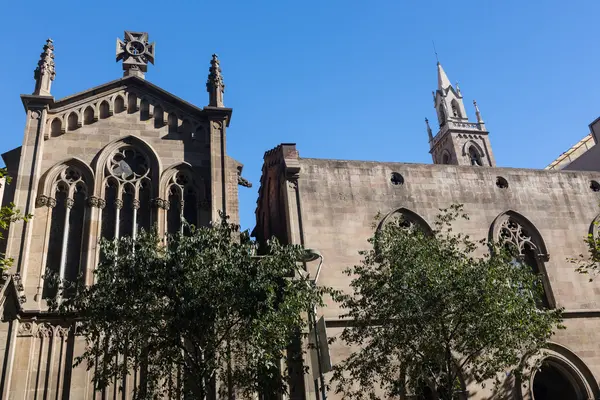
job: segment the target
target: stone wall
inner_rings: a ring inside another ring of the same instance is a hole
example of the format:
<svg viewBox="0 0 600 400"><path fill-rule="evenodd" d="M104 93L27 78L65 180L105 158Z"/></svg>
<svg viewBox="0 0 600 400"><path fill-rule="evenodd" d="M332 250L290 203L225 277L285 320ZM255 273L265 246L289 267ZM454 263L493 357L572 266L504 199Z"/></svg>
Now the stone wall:
<svg viewBox="0 0 600 400"><path fill-rule="evenodd" d="M591 180L600 180L600 172L563 172L523 169L332 160L298 158L294 145L282 145L266 154L259 194L255 235L269 237L267 222L261 219L263 215L269 215L268 203L275 200L272 190L267 192L264 179L268 176L289 194L296 190L298 201L293 201L294 195L286 196L285 205L288 225L292 228L286 239L319 250L325 259L318 284L347 291L350 279L342 270L361 262L357 251L370 248L367 240L374 232L375 217L403 208L415 213L431 226L440 209L460 202L471 218L467 221L456 221L455 228L475 239L488 238L494 221L503 213L513 212L526 218L539 233L548 251L548 260L544 263L550 288L557 306L565 308L567 330L557 332L554 341L569 349L592 371L596 381L600 378L600 351L596 345L600 328L600 283L577 273L567 259L587 251L583 241L599 213L600 193L591 189ZM343 312L336 303L328 299L326 308L318 311L326 317L329 336L338 336L344 323L340 318ZM331 349L334 364L342 359L351 351L337 341ZM299 164L296 177L286 172L294 162ZM403 184L393 184L391 178L394 172L401 175ZM477 387L478 395L474 398L485 398L492 394ZM503 189L497 185L498 177L504 178L509 186ZM296 224L290 217L298 214ZM338 398L331 392L330 399ZM308 265L309 271L316 266ZM286 190L290 186L298 188Z"/></svg>

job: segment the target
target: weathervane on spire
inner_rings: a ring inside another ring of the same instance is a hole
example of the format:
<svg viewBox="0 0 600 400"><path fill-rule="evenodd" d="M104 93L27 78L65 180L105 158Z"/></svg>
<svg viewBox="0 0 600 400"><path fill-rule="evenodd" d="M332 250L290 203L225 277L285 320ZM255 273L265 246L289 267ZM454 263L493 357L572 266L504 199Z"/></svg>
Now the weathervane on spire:
<svg viewBox="0 0 600 400"><path fill-rule="evenodd" d="M117 38L116 49L116 61L123 60L123 64L124 76L137 76L144 79L144 74L147 70L147 66L148 62L154 64L155 42L148 43L148 33L144 32L140 32L124 31L124 40Z"/></svg>

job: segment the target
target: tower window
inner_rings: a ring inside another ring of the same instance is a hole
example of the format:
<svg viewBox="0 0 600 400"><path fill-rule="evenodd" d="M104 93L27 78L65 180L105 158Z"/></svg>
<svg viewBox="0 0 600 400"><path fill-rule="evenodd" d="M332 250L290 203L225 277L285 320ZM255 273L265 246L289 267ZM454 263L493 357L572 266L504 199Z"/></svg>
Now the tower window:
<svg viewBox="0 0 600 400"><path fill-rule="evenodd" d="M442 155L442 164L448 165L449 163L450 165L450 159L451 161L450 154L446 152Z"/></svg>
<svg viewBox="0 0 600 400"><path fill-rule="evenodd" d="M468 152L471 165L476 166L481 166L483 165L481 156L477 149L473 146L471 146Z"/></svg>
<svg viewBox="0 0 600 400"><path fill-rule="evenodd" d="M462 114L461 113L460 108L456 100L453 100L451 104L453 116L456 118L462 118Z"/></svg>

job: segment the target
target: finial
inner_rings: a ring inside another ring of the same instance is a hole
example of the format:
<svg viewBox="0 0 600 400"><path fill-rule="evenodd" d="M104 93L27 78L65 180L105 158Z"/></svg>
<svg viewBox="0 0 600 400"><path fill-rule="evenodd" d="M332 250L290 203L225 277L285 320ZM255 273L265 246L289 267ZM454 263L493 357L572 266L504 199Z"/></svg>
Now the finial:
<svg viewBox="0 0 600 400"><path fill-rule="evenodd" d="M209 106L216 107L224 107L223 96L225 87L222 75L221 74L220 62L217 54L213 54L211 59L208 78L206 83L207 91L209 94Z"/></svg>
<svg viewBox="0 0 600 400"><path fill-rule="evenodd" d="M477 120L478 123L484 123L484 121L482 119L480 111L476 101L474 99L473 102L475 108Z"/></svg>
<svg viewBox="0 0 600 400"><path fill-rule="evenodd" d="M434 52L438 66L440 64L437 51L436 48L434 40L432 40L432 41Z"/></svg>
<svg viewBox="0 0 600 400"><path fill-rule="evenodd" d="M459 82L457 81L455 85L456 87L457 95L460 97L462 97L461 91L459 86Z"/></svg>
<svg viewBox="0 0 600 400"><path fill-rule="evenodd" d="M430 143L431 142L433 141L433 136L432 131L429 124L428 118L425 118L425 121L428 135Z"/></svg>
<svg viewBox="0 0 600 400"><path fill-rule="evenodd" d="M137 76L143 79L147 70L147 66L148 62L154 64L155 43L148 43L148 33L144 32L140 32L124 31L124 41L117 38L116 49L116 61L123 60L123 68L124 72L123 76Z"/></svg>
<svg viewBox="0 0 600 400"><path fill-rule="evenodd" d="M34 72L34 78L36 81L36 85L33 94L43 96L50 96L51 83L55 78L56 72L55 74L54 50L53 39L48 38L43 48L38 65Z"/></svg>

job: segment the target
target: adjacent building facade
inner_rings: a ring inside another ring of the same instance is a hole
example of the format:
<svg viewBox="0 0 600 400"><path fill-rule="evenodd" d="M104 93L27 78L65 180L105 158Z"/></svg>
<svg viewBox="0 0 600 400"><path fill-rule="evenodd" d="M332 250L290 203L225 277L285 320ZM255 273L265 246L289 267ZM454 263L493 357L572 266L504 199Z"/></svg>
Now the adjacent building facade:
<svg viewBox="0 0 600 400"><path fill-rule="evenodd" d="M508 380L509 392L495 393L491 386L467 385L470 398L485 399L536 399L594 399L599 397L600 361L599 335L600 329L600 285L577 273L567 259L587 252L583 239L589 232L596 234L600 196L600 168L591 168L587 171L518 169L496 167L488 133L478 107L474 104L475 120L470 122L460 89L451 85L442 67L438 64L438 88L432 95L440 129L435 135L426 120L433 164L412 164L396 162L375 162L302 158L295 144L281 144L265 153L256 214L257 221L254 236L261 241L274 236L286 243L295 243L319 250L325 258L318 283L347 291L350 279L342 270L361 262L357 251L368 249L367 239L372 236L374 218L381 212L384 221L399 214L415 224L431 226L440 209L461 202L470 217L470 221L457 221L454 228L475 238L487 238L512 242L533 270L543 275L546 306L565 307L565 329L557 333L548 349L542 372L537 373L531 381L518 385ZM325 319L328 337L335 337L351 322L340 317L345 312L330 300L326 307L318 311ZM313 380L319 372L312 370L303 381L297 380L299 398L320 398L314 391ZM342 360L353 350L337 340L329 350L333 365ZM339 399L332 391L327 398Z"/></svg>
<svg viewBox="0 0 600 400"><path fill-rule="evenodd" d="M147 64L154 61L154 44L149 42L147 33L125 31L125 38L117 43L117 58L123 62L124 77L62 99L53 99L51 85L55 77L54 46L50 39L45 45L35 75L36 86L32 95L21 95L26 114L23 142L21 147L2 154L13 183L3 188L3 205L13 202L23 213L34 215L29 222L11 224L2 251L15 260L13 268L4 275L0 303L3 318L0 327L0 399L96 399L85 365L72 369L73 358L85 345L72 322L60 320L47 313L46 299L56 291L43 279L47 270L73 280L81 273L88 284L92 282L92 272L99 258L98 240L103 237L135 236L138 230L156 224L160 232L175 232L181 228L181 216L194 224L205 225L218 217L218 210L224 210L234 221L238 220L238 183L246 183L240 176L242 165L226 154L226 130L231 120L232 110L223 104L224 85L218 58L213 54L206 86L209 96L207 107L197 107L144 80ZM101 398L130 399L133 380L118 382ZM117 391L117 385L125 386L125 395Z"/></svg>

